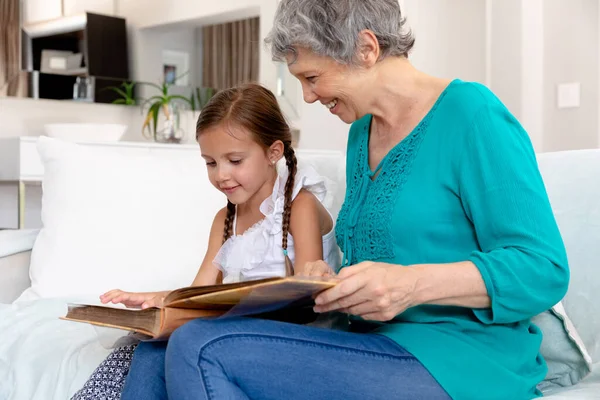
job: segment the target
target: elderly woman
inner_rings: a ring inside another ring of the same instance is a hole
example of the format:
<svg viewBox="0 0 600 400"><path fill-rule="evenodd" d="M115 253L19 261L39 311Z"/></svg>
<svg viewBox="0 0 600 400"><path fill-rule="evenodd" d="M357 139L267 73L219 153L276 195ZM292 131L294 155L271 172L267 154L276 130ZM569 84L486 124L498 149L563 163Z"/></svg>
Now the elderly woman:
<svg viewBox="0 0 600 400"><path fill-rule="evenodd" d="M275 59L285 60L302 85L305 102L320 102L344 122L351 123L347 151L347 194L336 225L337 239L345 257L339 284L316 298L316 312L339 310L351 315L350 333L254 319L191 322L175 332L168 345L136 354L126 392L133 398L222 399L528 399L541 395L535 386L545 378L546 365L539 351L542 333L529 319L559 301L567 290L569 275L565 251L527 133L498 99L481 84L435 78L415 69L407 58L415 40L405 28L397 0L281 0L268 41ZM312 272L318 276L324 265L314 262Z"/></svg>

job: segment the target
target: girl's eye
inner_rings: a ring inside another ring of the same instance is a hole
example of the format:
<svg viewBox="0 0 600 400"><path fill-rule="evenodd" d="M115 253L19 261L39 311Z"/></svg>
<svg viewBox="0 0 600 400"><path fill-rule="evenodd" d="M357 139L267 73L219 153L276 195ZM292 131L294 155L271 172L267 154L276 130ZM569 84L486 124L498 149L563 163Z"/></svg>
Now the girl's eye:
<svg viewBox="0 0 600 400"><path fill-rule="evenodd" d="M206 165L210 167L212 167L216 166L216 162L212 161L213 162L206 162Z"/></svg>
<svg viewBox="0 0 600 400"><path fill-rule="evenodd" d="M239 160L230 160L231 163L235 165L237 165L241 164L242 160L241 159Z"/></svg>

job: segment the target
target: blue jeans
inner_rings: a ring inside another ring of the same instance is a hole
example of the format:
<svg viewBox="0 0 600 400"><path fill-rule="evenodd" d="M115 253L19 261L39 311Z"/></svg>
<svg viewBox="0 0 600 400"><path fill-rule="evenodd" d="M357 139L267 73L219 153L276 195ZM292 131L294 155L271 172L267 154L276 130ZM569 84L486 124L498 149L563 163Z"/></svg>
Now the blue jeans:
<svg viewBox="0 0 600 400"><path fill-rule="evenodd" d="M308 399L389 399L433 400L450 398L418 360L387 337L375 334L346 332L251 318L233 318L212 320L194 320L176 330L168 342L142 342L135 351L130 371L125 384L121 400L186 399L214 399L219 400L238 399L285 400Z"/></svg>

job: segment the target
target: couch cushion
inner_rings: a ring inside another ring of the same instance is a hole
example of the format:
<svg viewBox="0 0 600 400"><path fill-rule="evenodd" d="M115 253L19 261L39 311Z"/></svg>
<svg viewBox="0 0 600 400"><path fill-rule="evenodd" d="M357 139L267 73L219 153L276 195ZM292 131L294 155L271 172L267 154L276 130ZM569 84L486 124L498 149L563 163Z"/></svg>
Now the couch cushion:
<svg viewBox="0 0 600 400"><path fill-rule="evenodd" d="M537 159L543 177L552 207L566 247L571 275L569 290L563 301L567 313L575 326L594 362L600 360L600 290L600 242L600 150L594 149L540 154Z"/></svg>
<svg viewBox="0 0 600 400"><path fill-rule="evenodd" d="M532 320L542 329L544 336L541 350L548 364L549 369L546 380L539 386L544 392L575 383L588 374L593 359L598 360L600 356L598 346L600 327L596 316L600 310L599 284L600 276L597 271L596 264L600 254L597 242L600 237L600 209L598 205L600 200L600 150L584 150L538 154L538 162L546 187L552 207L566 247L571 274L570 286L566 297L550 311L538 316Z"/></svg>
<svg viewBox="0 0 600 400"><path fill-rule="evenodd" d="M573 387L563 388L555 388L544 393L544 399L557 400L600 400L600 362L595 364L594 364L592 373L582 381Z"/></svg>
<svg viewBox="0 0 600 400"><path fill-rule="evenodd" d="M22 252L31 250L38 234L39 234L39 229L23 229L19 230L0 230L0 258Z"/></svg>

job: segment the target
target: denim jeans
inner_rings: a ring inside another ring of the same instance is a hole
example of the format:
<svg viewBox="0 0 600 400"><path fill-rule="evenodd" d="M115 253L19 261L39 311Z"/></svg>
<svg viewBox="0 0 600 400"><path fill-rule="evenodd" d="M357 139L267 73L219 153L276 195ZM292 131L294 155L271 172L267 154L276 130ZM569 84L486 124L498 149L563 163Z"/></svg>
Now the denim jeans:
<svg viewBox="0 0 600 400"><path fill-rule="evenodd" d="M451 399L416 358L387 337L375 334L346 332L251 318L234 318L228 319L204 320L200 319L189 322L175 331L168 342L142 342L135 351L129 375L121 399L126 400L171 399L175 400L202 399L226 400L231 399L289 400L306 399L391 399L432 400Z"/></svg>

